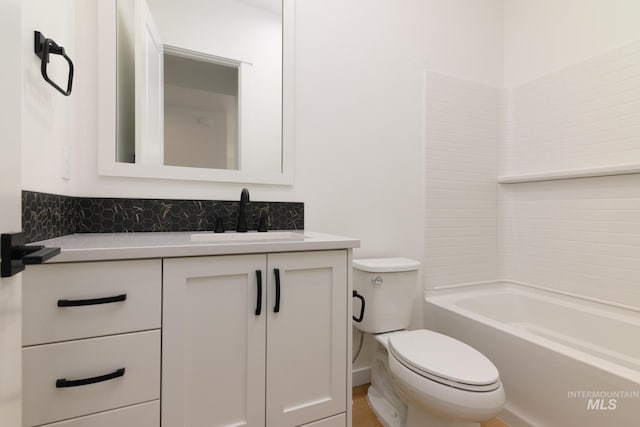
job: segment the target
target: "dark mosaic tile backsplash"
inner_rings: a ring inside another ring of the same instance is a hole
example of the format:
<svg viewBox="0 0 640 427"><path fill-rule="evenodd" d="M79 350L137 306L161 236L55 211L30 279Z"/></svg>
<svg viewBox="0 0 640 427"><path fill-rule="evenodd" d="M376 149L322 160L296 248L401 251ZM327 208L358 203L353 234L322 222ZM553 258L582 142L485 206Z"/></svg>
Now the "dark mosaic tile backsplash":
<svg viewBox="0 0 640 427"><path fill-rule="evenodd" d="M27 242L47 239L64 235L72 234L76 232L76 210L77 199L71 197L26 191L22 191L22 226Z"/></svg>
<svg viewBox="0 0 640 427"><path fill-rule="evenodd" d="M216 217L221 217L226 231L235 230L239 205L237 201L186 200L152 199L98 198L79 198L26 191L22 191L22 214L23 228L28 243L76 233L142 232L213 231ZM266 216L269 230L304 230L304 204L299 202L249 202L245 207L248 229L257 230L260 216Z"/></svg>

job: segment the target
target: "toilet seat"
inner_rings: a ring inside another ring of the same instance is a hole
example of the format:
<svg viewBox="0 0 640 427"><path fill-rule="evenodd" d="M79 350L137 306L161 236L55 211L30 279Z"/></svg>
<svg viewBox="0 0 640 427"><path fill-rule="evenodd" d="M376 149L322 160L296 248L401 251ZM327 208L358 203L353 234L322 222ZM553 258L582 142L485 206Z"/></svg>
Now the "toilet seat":
<svg viewBox="0 0 640 427"><path fill-rule="evenodd" d="M473 392L486 392L498 389L501 385L497 369L488 358L472 347L460 341L433 331L423 330L416 330L399 333L389 336L388 345L390 353L397 361L408 369L420 376L435 382L458 389Z"/></svg>

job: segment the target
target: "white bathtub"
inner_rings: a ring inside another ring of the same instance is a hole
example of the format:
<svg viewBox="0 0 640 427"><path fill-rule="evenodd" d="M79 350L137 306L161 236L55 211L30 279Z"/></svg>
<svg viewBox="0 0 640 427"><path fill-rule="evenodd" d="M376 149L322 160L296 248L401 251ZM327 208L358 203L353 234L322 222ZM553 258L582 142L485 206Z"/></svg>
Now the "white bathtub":
<svg viewBox="0 0 640 427"><path fill-rule="evenodd" d="M615 306L507 282L498 282L433 290L426 293L425 318L426 327L454 337L473 346L489 357L499 369L507 397L505 408L500 417L512 426L559 427L640 427L640 310Z"/></svg>

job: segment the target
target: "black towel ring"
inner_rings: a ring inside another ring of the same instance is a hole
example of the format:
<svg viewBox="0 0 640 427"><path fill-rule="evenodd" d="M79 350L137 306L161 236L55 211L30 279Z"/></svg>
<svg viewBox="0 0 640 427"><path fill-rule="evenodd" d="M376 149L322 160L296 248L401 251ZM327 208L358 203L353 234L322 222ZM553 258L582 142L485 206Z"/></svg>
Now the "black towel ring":
<svg viewBox="0 0 640 427"><path fill-rule="evenodd" d="M41 71L43 78L57 90L65 96L70 96L72 89L73 78L74 72L74 66L72 60L66 55L64 47L59 46L54 40L45 37L38 31L34 31L34 50L36 55L41 58ZM53 81L49 77L47 73L47 65L49 62L49 55L52 54L61 55L67 61L69 68L67 87L66 91L64 90Z"/></svg>

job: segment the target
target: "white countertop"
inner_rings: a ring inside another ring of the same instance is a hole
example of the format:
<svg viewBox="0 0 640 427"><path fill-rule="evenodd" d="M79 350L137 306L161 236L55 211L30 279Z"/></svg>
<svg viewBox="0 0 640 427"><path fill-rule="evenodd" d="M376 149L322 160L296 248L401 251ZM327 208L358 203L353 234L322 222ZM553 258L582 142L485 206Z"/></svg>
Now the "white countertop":
<svg viewBox="0 0 640 427"><path fill-rule="evenodd" d="M224 233L226 241L193 241L191 235L196 235L209 234L205 232L148 232L126 233L87 233L70 235L32 243L52 247L61 247L61 253L46 262L52 263L130 259L180 257L275 252L284 252L357 248L361 245L358 239L305 231L299 231L299 236L289 239L269 239L267 234L256 235L257 240L251 240L251 232L242 234L243 241L233 241L232 232Z"/></svg>

